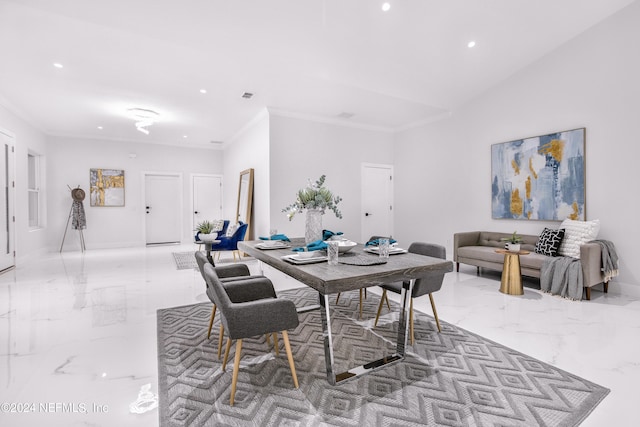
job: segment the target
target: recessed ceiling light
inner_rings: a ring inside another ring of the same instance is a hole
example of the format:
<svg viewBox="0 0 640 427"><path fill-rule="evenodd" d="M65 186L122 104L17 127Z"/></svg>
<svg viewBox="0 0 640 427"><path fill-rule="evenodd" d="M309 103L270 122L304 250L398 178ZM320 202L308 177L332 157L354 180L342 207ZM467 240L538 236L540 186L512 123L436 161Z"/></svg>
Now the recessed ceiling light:
<svg viewBox="0 0 640 427"><path fill-rule="evenodd" d="M103 126L97 126L97 129L102 130L103 128Z"/></svg>
<svg viewBox="0 0 640 427"><path fill-rule="evenodd" d="M476 42L475 41L471 41L468 43L468 47L471 48L473 48L476 44Z"/></svg>
<svg viewBox="0 0 640 427"><path fill-rule="evenodd" d="M183 138L186 138L184 139L188 138L188 135L183 135Z"/></svg>
<svg viewBox="0 0 640 427"><path fill-rule="evenodd" d="M200 93L205 94L207 93L207 90L205 89L200 89Z"/></svg>
<svg viewBox="0 0 640 427"><path fill-rule="evenodd" d="M383 2L381 9L382 7L382 10L386 12L390 10L391 6L390 3L386 2L384 4Z"/></svg>
<svg viewBox="0 0 640 427"><path fill-rule="evenodd" d="M53 63L53 66L60 69L64 67L63 66L61 63Z"/></svg>

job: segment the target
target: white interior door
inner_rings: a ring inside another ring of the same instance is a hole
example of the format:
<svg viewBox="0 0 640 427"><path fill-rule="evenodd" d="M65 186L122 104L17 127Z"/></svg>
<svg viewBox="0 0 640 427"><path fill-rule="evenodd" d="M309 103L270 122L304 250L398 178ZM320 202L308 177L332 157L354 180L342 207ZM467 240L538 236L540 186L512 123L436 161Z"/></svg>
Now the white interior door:
<svg viewBox="0 0 640 427"><path fill-rule="evenodd" d="M222 177L219 175L192 175L193 206L192 226L195 230L197 224L203 221L208 220L224 219L222 205Z"/></svg>
<svg viewBox="0 0 640 427"><path fill-rule="evenodd" d="M393 236L393 165L362 164L362 205L361 238L363 242L374 235L387 236Z"/></svg>
<svg viewBox="0 0 640 427"><path fill-rule="evenodd" d="M14 201L14 139L0 130L0 188L2 193L1 197L0 210L0 270L4 270L11 267L15 266L14 237L15 229L13 199Z"/></svg>
<svg viewBox="0 0 640 427"><path fill-rule="evenodd" d="M180 175L162 174L153 174L149 173L145 175L145 200L146 244L179 243L181 240L181 220L182 180Z"/></svg>

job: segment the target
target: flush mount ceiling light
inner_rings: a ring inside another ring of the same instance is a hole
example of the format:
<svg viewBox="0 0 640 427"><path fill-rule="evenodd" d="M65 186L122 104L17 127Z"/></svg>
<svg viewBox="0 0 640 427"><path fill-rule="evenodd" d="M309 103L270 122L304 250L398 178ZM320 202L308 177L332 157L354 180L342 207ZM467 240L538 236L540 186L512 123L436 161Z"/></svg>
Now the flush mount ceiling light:
<svg viewBox="0 0 640 427"><path fill-rule="evenodd" d="M158 113L152 110L140 108L131 108L127 110L129 116L136 121L135 125L138 130L143 133L148 135L149 131L145 128L152 125L158 121L159 115Z"/></svg>
<svg viewBox="0 0 640 427"><path fill-rule="evenodd" d="M391 6L390 3L386 2L384 4L383 2L381 9L382 7L382 10L386 12L390 10Z"/></svg>
<svg viewBox="0 0 640 427"><path fill-rule="evenodd" d="M63 65L60 63L53 63L53 65L55 68L59 68L59 69L63 68Z"/></svg>
<svg viewBox="0 0 640 427"><path fill-rule="evenodd" d="M470 48L473 48L476 44L476 42L474 41L470 41L467 46Z"/></svg>

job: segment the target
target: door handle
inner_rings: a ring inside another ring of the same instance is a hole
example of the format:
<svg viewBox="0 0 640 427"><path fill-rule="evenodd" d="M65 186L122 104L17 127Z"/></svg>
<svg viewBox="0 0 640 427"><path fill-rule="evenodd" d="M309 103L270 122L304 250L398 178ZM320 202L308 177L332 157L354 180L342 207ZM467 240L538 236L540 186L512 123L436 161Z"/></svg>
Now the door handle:
<svg viewBox="0 0 640 427"><path fill-rule="evenodd" d="M365 212L365 216L372 216L372 214L371 214L367 212L366 214Z"/></svg>
<svg viewBox="0 0 640 427"><path fill-rule="evenodd" d="M199 214L199 212L197 211L195 211L194 214Z"/></svg>

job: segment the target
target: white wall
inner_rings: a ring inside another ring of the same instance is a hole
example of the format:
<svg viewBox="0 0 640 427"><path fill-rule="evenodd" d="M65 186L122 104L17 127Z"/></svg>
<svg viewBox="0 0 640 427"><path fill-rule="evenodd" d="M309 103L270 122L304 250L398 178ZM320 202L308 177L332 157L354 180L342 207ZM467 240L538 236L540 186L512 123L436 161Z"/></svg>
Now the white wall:
<svg viewBox="0 0 640 427"><path fill-rule="evenodd" d="M251 224L253 228L249 230L250 234L246 239L255 238L269 231L269 207L270 203L269 192L270 173L269 156L269 116L266 110L262 110L229 144L224 150L224 176L225 182L224 197L225 205L224 214L225 218L235 221L237 212L237 205L239 185L239 174L244 170L254 168L254 182L253 203Z"/></svg>
<svg viewBox="0 0 640 427"><path fill-rule="evenodd" d="M317 122L272 114L270 127L271 161L271 223L282 233L292 236L304 236L304 218L301 214L290 221L281 210L295 201L297 191L306 185L308 180L316 181L323 173L327 176L325 184L334 194L342 197L343 201L338 205L344 218L339 220L330 210L323 217L323 228L335 231L343 231L349 238L360 241L361 237L361 163L393 164L393 133L368 130L334 124Z"/></svg>
<svg viewBox="0 0 640 427"><path fill-rule="evenodd" d="M145 245L145 222L143 172L162 172L181 173L183 181L183 196L181 201L175 201L183 206L183 224L182 236L183 242L192 241L191 218L191 173L222 174L222 152L218 150L186 148L170 146L99 140L91 140L56 137L50 137L48 141L48 169L49 219L48 246L52 249L59 250L72 202L68 186L74 188L79 185L87 194L84 204L87 220L87 227L84 234L87 249ZM91 168L125 169L125 207L89 207L89 172ZM64 246L65 251L80 250L77 231L69 229ZM132 159L129 154L136 154Z"/></svg>
<svg viewBox="0 0 640 427"><path fill-rule="evenodd" d="M537 234L546 226L558 227L558 222L491 220L490 144L586 126L586 211L588 219L600 219L602 226L599 237L615 242L620 258L620 275L609 291L640 295L640 266L635 261L640 259L640 247L637 242L640 230L636 216L640 205L636 192L640 176L637 164L640 153L637 121L640 116L640 58L637 47L640 43L640 3L637 2L561 47L454 113L451 119L398 134L395 152L396 188L396 235L403 240L423 239L446 244L451 258L453 234L458 231L489 230Z"/></svg>
<svg viewBox="0 0 640 427"><path fill-rule="evenodd" d="M21 259L32 253L44 250L47 239L46 230L46 207L43 213L45 221L45 227L29 231L28 216L27 172L27 156L30 151L43 156L47 154L47 148L44 134L0 104L0 128L15 136L15 177L16 181L15 194L15 204L16 228L15 239L16 261L19 265ZM42 181L42 190L46 195L46 180ZM46 197L42 204L46 205Z"/></svg>

